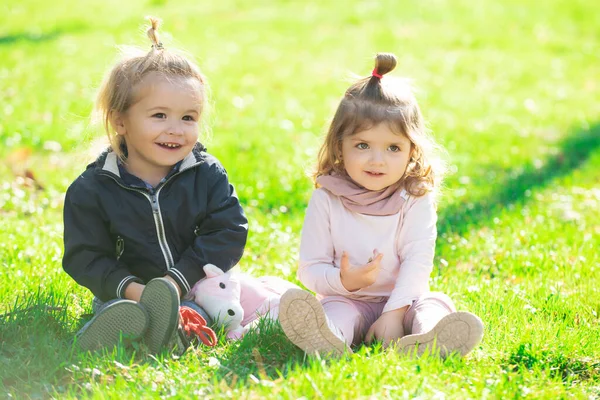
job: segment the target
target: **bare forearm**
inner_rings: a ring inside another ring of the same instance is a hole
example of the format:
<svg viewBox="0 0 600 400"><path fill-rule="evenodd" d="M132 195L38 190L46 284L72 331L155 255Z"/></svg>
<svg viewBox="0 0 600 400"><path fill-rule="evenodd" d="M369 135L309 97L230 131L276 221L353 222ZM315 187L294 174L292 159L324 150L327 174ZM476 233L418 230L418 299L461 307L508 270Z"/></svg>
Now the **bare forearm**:
<svg viewBox="0 0 600 400"><path fill-rule="evenodd" d="M400 325L402 326L406 312L407 311L409 306L408 305L401 308L388 311L382 314L389 323Z"/></svg>
<svg viewBox="0 0 600 400"><path fill-rule="evenodd" d="M125 298L131 300L138 302L139 302L142 292L146 286L136 282L132 282L126 287L125 292Z"/></svg>

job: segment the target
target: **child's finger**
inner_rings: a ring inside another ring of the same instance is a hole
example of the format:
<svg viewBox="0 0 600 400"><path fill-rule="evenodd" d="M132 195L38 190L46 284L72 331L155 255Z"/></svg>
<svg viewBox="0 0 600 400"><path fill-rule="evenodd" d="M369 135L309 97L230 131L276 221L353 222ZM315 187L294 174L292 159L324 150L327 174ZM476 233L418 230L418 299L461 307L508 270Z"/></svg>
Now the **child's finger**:
<svg viewBox="0 0 600 400"><path fill-rule="evenodd" d="M365 337L365 341L368 345L369 344L373 341L374 337L374 325L372 325L369 329Z"/></svg>
<svg viewBox="0 0 600 400"><path fill-rule="evenodd" d="M340 269L345 270L349 268L349 258L347 253L345 252L347 251L343 251L340 264Z"/></svg>
<svg viewBox="0 0 600 400"><path fill-rule="evenodd" d="M376 257L371 261L371 264L376 265L378 265L381 261L383 257L383 253L378 253Z"/></svg>

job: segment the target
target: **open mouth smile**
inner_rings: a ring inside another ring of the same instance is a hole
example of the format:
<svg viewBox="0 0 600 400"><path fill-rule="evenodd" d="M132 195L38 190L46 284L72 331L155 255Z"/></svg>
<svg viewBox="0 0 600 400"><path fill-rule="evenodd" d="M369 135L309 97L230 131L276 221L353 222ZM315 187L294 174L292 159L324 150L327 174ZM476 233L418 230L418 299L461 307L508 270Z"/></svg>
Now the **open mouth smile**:
<svg viewBox="0 0 600 400"><path fill-rule="evenodd" d="M182 146L181 144L173 143L155 143L158 145L163 148L170 149L177 149L181 147Z"/></svg>
<svg viewBox="0 0 600 400"><path fill-rule="evenodd" d="M372 171L365 171L366 174L373 177L381 177L385 175L384 173Z"/></svg>

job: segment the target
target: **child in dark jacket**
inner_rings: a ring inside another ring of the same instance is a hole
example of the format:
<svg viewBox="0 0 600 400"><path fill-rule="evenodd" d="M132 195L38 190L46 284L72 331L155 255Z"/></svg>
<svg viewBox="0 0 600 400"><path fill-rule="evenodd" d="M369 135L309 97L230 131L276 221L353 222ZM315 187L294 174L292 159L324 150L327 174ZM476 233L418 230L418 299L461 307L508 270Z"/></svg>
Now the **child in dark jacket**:
<svg viewBox="0 0 600 400"><path fill-rule="evenodd" d="M73 182L66 194L64 210L64 245L63 268L77 283L90 289L94 296L93 308L96 315L78 334L77 341L82 348L88 350L115 345L121 337L143 338L151 353L157 353L167 345L176 341L180 318L180 299L204 276L203 265L212 264L227 272L241 259L247 236L247 220L224 168L198 141L200 121L206 104L206 81L195 64L186 57L163 48L157 33L159 20L152 18L148 35L153 43L150 51L127 55L112 68L100 89L96 107L103 121L111 146ZM206 313L192 302L183 302L206 318Z"/></svg>

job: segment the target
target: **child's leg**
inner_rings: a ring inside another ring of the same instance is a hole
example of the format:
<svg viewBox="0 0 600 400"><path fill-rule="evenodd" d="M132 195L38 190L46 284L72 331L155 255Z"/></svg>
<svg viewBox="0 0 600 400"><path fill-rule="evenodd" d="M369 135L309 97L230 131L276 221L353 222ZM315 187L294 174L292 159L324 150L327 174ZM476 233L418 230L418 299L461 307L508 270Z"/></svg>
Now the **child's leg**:
<svg viewBox="0 0 600 400"><path fill-rule="evenodd" d="M180 306L185 306L191 308L197 312L206 320L208 325L211 325L213 322L204 309L198 305L195 301L183 301Z"/></svg>
<svg viewBox="0 0 600 400"><path fill-rule="evenodd" d="M309 354L317 353L323 355L330 354L338 357L346 352L352 353L349 345L352 339L348 340L341 331L327 316L322 304L309 292L298 289L289 289L281 298L279 310L279 320L284 331L289 340ZM344 325L347 334L353 334L354 327L348 328L352 323ZM349 319L353 318L348 314Z"/></svg>
<svg viewBox="0 0 600 400"><path fill-rule="evenodd" d="M428 292L419 297L409 308L406 313L404 319L404 326L405 334L418 334L428 332L445 316L453 312L456 312L456 308L453 302L448 296L443 293L435 292Z"/></svg>
<svg viewBox="0 0 600 400"><path fill-rule="evenodd" d="M130 300L118 299L104 303L95 300L93 307L96 315L76 334L76 343L84 350L94 350L107 347L112 347L118 344L120 339L124 339L133 340L141 337L145 332L149 324L149 317L145 309L137 303Z"/></svg>
<svg viewBox="0 0 600 400"><path fill-rule="evenodd" d="M341 296L333 296L323 299L321 302L328 318L334 326L338 328L348 345L356 345L361 343L369 328L377 319L381 314L384 303L369 303L351 299Z"/></svg>
<svg viewBox="0 0 600 400"><path fill-rule="evenodd" d="M96 315L106 307L111 304L119 301L122 299L113 299L106 302L102 302L101 300L96 297L94 297L92 301L92 311L94 315Z"/></svg>
<svg viewBox="0 0 600 400"><path fill-rule="evenodd" d="M405 336L399 341L398 347L404 352L414 352L418 355L422 355L426 349L432 349L434 342L442 357L454 352L464 355L471 351L480 341L483 335L483 325L479 317L467 312L456 312L456 308L450 298L444 294L432 292L425 294L415 301L412 306L408 309L404 319Z"/></svg>

